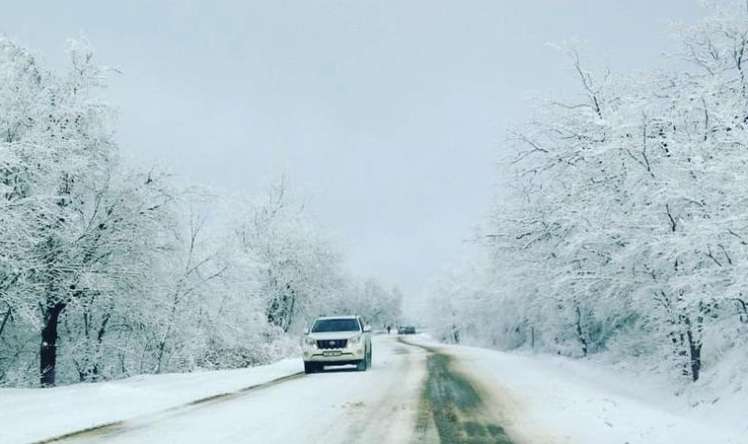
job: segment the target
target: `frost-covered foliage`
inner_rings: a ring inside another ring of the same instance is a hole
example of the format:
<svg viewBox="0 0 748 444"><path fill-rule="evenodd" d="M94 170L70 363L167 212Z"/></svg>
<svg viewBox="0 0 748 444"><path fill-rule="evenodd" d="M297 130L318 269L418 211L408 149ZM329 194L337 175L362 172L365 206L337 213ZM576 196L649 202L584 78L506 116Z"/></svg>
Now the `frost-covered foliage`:
<svg viewBox="0 0 748 444"><path fill-rule="evenodd" d="M515 174L512 188L503 191L485 236L491 257L484 270L460 277L482 283L480 288L459 289L453 284L442 285L438 293L455 307L436 323L445 326L444 335L458 341L460 331L505 348L525 346L576 356L610 350L621 356L642 356L666 363L674 372L698 380L703 365L714 364L720 357L705 349L746 348L748 330L746 304L748 253L748 97L745 74L748 45L748 19L742 2L738 8L723 10L701 24L682 30L683 50L676 71L630 80L617 79L608 73L599 76L585 69L575 51L569 51L582 88L579 102L548 104L536 121L517 133L513 157L504 165Z"/></svg>
<svg viewBox="0 0 748 444"><path fill-rule="evenodd" d="M400 302L388 292L372 294L343 272L341 255L287 192L284 184L274 187L257 205L225 199L228 208L250 208L218 221L211 218L216 197L174 187L166 175L153 171L136 171L120 162L111 127L111 109L99 100L107 71L94 63L93 52L85 42L71 42L69 68L63 73L51 72L31 53L8 39L0 38L0 385L43 385L114 378L135 374L244 366L275 359L294 349L296 340L286 333L298 331L308 319L333 308L340 311L360 310L359 314L374 320L386 313L396 313ZM366 294L368 306L359 303Z"/></svg>

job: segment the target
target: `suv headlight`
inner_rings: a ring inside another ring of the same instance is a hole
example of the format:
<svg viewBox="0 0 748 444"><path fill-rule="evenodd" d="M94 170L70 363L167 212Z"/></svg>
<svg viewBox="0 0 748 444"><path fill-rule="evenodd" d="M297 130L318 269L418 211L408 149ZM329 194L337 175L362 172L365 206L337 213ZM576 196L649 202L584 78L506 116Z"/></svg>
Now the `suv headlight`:
<svg viewBox="0 0 748 444"><path fill-rule="evenodd" d="M304 344L310 346L312 346L316 344L316 340L312 338L308 337L305 337L304 340Z"/></svg>
<svg viewBox="0 0 748 444"><path fill-rule="evenodd" d="M361 340L361 336L356 336L349 339L349 343L354 345L359 343Z"/></svg>

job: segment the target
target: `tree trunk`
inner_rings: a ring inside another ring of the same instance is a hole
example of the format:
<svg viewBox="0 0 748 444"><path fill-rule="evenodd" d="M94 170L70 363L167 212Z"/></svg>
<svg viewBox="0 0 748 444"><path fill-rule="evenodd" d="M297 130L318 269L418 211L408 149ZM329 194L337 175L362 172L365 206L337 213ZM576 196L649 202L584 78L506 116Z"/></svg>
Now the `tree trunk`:
<svg viewBox="0 0 748 444"><path fill-rule="evenodd" d="M47 308L44 317L44 325L41 332L40 359L40 383L42 387L50 387L55 385L56 379L56 359L57 355L56 344L58 337L57 331L59 316L65 307L65 304L58 302Z"/></svg>
<svg viewBox="0 0 748 444"><path fill-rule="evenodd" d="M166 341L166 336L168 336L168 332L160 342L159 342L158 346L158 350L157 363L155 371L156 375L161 373L163 357L164 357Z"/></svg>
<svg viewBox="0 0 748 444"><path fill-rule="evenodd" d="M287 310L285 323L283 328L285 333L288 333L289 330L293 321L295 307L296 297L295 290L289 285L286 287L288 288L290 300L288 304L289 305Z"/></svg>
<svg viewBox="0 0 748 444"><path fill-rule="evenodd" d="M688 340L690 360L690 364L691 374L693 382L695 382L699 379L700 375L701 363L701 354L702 344L694 339L692 334L690 330L687 334Z"/></svg>
<svg viewBox="0 0 748 444"><path fill-rule="evenodd" d="M534 352L535 346L535 330L534 326L532 327L531 328L531 350L533 350Z"/></svg>
<svg viewBox="0 0 748 444"><path fill-rule="evenodd" d="M581 324L581 319L582 317L580 308L577 304L576 309L576 331L578 339L581 345L583 356L586 357L588 353L588 344L586 338L584 337L583 330Z"/></svg>
<svg viewBox="0 0 748 444"><path fill-rule="evenodd" d="M12 313L12 308L9 306L7 311L3 317L3 319L1 323L0 324L0 336L1 338L3 332L10 317Z"/></svg>
<svg viewBox="0 0 748 444"><path fill-rule="evenodd" d="M94 380L98 381L100 377L99 358L103 342L103 338L106 332L106 328L109 321L111 317L111 312L105 314L97 334L97 338L95 358L91 371Z"/></svg>
<svg viewBox="0 0 748 444"><path fill-rule="evenodd" d="M702 348L701 335L701 327L703 320L704 307L700 305L700 310L701 312L696 319L695 331L690 318L688 316L684 316L684 323L686 327L686 336L688 349L689 365L690 374L694 383L699 379L701 366L701 352Z"/></svg>

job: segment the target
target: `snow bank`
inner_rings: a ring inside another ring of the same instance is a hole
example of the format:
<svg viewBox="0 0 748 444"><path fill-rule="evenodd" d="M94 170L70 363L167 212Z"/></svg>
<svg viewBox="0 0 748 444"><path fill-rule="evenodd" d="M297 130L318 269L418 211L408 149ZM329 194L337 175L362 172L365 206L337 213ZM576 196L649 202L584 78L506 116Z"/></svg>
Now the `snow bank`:
<svg viewBox="0 0 748 444"><path fill-rule="evenodd" d="M302 371L301 359L286 359L273 364L243 369L178 374L142 375L116 381L93 384L77 384L48 389L0 389L0 443L7 444L32 442L47 439L68 433L161 411L200 399L264 383Z"/></svg>
<svg viewBox="0 0 748 444"><path fill-rule="evenodd" d="M618 371L591 361L581 361L557 356L505 353L489 349L439 344L440 347L457 357L463 371L490 385L488 389L497 394L497 407L507 419L509 427L523 443L544 444L748 444L748 423L744 420L748 398L744 393L724 393L722 402L706 403L693 403L694 395L676 394L678 388L662 379L644 377ZM421 342L432 342L421 337Z"/></svg>

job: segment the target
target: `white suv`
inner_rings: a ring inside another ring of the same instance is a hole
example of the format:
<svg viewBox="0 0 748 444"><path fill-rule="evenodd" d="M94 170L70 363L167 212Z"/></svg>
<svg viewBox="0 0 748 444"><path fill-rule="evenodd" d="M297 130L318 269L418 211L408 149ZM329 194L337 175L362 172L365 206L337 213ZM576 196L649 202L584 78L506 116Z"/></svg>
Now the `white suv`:
<svg viewBox="0 0 748 444"><path fill-rule="evenodd" d="M305 373L312 373L322 370L325 365L340 365L353 364L357 366L357 370L364 371L372 365L371 329L363 323L361 316L337 316L335 317L322 317L315 320L311 328L306 331L302 341L303 356Z"/></svg>

